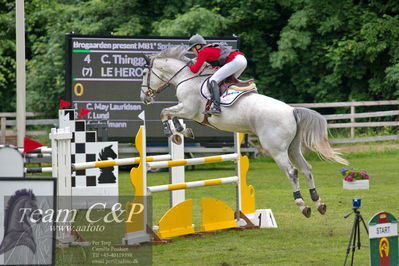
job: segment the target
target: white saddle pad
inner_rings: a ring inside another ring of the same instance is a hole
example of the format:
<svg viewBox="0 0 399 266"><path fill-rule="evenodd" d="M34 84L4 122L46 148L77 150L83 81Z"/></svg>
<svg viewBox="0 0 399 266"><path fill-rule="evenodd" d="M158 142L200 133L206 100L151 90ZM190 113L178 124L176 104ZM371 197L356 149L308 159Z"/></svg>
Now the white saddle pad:
<svg viewBox="0 0 399 266"><path fill-rule="evenodd" d="M229 88L226 91L220 98L221 103L219 103L223 106L230 106L234 104L240 97L248 93L250 93L257 92L256 88L252 90L246 91L237 91ZM208 81L208 79L206 79L202 85L200 89L200 93L202 97L208 100L212 98L209 90L207 85Z"/></svg>

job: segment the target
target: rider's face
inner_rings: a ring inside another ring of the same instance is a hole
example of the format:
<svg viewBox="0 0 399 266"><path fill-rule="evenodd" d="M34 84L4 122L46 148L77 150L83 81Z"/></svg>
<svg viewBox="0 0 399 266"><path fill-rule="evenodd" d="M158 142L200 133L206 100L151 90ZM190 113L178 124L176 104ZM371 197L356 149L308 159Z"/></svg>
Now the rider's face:
<svg viewBox="0 0 399 266"><path fill-rule="evenodd" d="M200 46L198 45L194 46L196 47L191 48L191 50L197 57L198 55L198 50Z"/></svg>

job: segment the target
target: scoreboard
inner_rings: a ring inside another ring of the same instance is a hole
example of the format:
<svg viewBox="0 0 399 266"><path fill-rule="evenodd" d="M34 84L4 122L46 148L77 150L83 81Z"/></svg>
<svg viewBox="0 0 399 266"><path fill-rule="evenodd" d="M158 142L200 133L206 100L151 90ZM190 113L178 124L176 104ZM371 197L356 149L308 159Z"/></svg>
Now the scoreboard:
<svg viewBox="0 0 399 266"><path fill-rule="evenodd" d="M156 100L153 104L146 106L140 101L140 92L145 61L144 56L159 52L170 47L181 46L188 48L188 37L135 37L113 36L93 36L66 34L66 99L72 102L74 108L78 110L85 108L92 111L84 118L89 121L104 121L107 125L109 138L121 141L131 141L142 123L138 116L142 111L146 110L146 122L148 138L160 140L164 138L160 118L161 109L177 104L177 99L175 95L175 88L169 87L157 96ZM200 125L192 121L185 121L188 127L193 128L197 139L212 141L216 139L222 140L231 137L231 134ZM217 42L224 42L235 50L239 45L239 39L233 38L206 38L208 43ZM190 51L187 57L195 57Z"/></svg>

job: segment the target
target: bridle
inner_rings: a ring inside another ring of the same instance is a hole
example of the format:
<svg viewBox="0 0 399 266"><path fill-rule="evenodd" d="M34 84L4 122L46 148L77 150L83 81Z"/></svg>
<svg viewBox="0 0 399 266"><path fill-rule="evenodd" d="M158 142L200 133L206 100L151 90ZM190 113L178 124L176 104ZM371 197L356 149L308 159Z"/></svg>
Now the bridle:
<svg viewBox="0 0 399 266"><path fill-rule="evenodd" d="M148 97L153 97L161 92L170 85L171 81L185 68L189 66L186 64L177 71L170 79L166 81L155 72L152 68L154 59L150 59L146 57L147 64L144 67L148 69L147 81L146 84L141 86L141 91ZM153 74L160 80L165 83L165 84L158 88L159 89L154 89L150 87L150 84L151 74ZM187 81L198 77L209 76L210 76L210 74L202 75L202 72L206 69L204 68L198 75L188 78L180 82L176 85L176 88L181 84ZM143 87L147 87L147 91L143 91Z"/></svg>
<svg viewBox="0 0 399 266"><path fill-rule="evenodd" d="M156 73L152 68L154 59L150 60L146 58L147 62L149 62L150 63L144 66L149 70L148 72L146 85L142 85L142 87L147 87L148 90L145 93L141 88L141 90L146 96L151 97L162 92L165 88L169 86L171 82L187 65L185 65L181 68L167 81L165 80ZM165 83L165 84L158 88L159 89L154 89L150 87L150 84L151 74L153 74L160 80ZM180 85L180 84L181 83L177 84Z"/></svg>

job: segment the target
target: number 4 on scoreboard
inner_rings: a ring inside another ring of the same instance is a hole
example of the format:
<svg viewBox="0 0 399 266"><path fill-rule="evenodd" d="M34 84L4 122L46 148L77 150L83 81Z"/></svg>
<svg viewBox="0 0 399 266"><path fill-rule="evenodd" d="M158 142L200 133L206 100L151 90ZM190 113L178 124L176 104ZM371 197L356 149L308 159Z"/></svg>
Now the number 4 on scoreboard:
<svg viewBox="0 0 399 266"><path fill-rule="evenodd" d="M91 61L91 59L90 54L89 54L85 57L84 61L88 63L89 65Z"/></svg>

